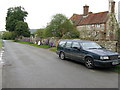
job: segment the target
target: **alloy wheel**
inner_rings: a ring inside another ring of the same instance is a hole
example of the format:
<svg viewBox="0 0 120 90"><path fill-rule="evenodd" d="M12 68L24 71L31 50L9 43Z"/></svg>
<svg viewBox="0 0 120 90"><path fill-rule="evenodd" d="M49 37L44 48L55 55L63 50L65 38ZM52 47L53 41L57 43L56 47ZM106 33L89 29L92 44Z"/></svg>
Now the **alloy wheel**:
<svg viewBox="0 0 120 90"><path fill-rule="evenodd" d="M86 62L85 63L86 67L90 69L93 68L94 64L93 66L93 62L92 58L86 58Z"/></svg>
<svg viewBox="0 0 120 90"><path fill-rule="evenodd" d="M64 60L65 59L65 55L62 51L60 54L60 59Z"/></svg>

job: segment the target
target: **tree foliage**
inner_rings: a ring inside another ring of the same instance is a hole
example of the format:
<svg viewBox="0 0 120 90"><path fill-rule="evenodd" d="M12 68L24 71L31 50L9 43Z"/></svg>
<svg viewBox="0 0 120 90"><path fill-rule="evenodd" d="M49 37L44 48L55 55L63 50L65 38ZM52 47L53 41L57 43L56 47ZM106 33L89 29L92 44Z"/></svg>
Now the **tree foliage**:
<svg viewBox="0 0 120 90"><path fill-rule="evenodd" d="M15 28L15 32L17 35L17 37L21 36L28 37L30 36L30 32L28 26L28 24L27 23L22 21L18 21L16 24Z"/></svg>
<svg viewBox="0 0 120 90"><path fill-rule="evenodd" d="M26 10L25 12L25 9L23 7L19 6L20 7L12 7L8 9L6 19L6 30L10 32L14 33L14 36L15 34L17 38L20 36L25 36L26 37L30 36L30 34L29 30L28 25L25 21L25 17L26 18L28 14Z"/></svg>
<svg viewBox="0 0 120 90"><path fill-rule="evenodd" d="M44 38L45 36L45 29L39 29L34 33L37 37L41 38Z"/></svg>
<svg viewBox="0 0 120 90"><path fill-rule="evenodd" d="M44 34L48 37L60 37L60 38L64 36L62 35L65 35L69 33L73 33L75 31L77 34L78 32L77 31L69 19L67 19L67 17L61 14L57 14L55 15L54 15L51 21L47 26L46 29L46 33Z"/></svg>
<svg viewBox="0 0 120 90"><path fill-rule="evenodd" d="M15 33L13 32L3 32L2 37L2 39L7 40L11 40L15 39Z"/></svg>
<svg viewBox="0 0 120 90"><path fill-rule="evenodd" d="M13 7L9 8L7 12L6 23L6 30L9 31L15 31L16 23L19 21L23 21L24 23L25 17L27 17L28 14L23 7L19 6L20 7Z"/></svg>

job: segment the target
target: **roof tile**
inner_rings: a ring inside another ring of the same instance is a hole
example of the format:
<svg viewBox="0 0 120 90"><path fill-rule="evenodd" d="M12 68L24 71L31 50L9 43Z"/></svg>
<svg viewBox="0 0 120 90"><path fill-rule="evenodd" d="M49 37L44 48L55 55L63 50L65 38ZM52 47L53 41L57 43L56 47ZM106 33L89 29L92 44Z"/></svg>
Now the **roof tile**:
<svg viewBox="0 0 120 90"><path fill-rule="evenodd" d="M73 14L73 16L69 19L73 21L74 25L78 26L83 25L94 24L98 24L107 22L108 17L108 13L110 12L106 11L105 12L93 13L89 14L86 16L77 14Z"/></svg>

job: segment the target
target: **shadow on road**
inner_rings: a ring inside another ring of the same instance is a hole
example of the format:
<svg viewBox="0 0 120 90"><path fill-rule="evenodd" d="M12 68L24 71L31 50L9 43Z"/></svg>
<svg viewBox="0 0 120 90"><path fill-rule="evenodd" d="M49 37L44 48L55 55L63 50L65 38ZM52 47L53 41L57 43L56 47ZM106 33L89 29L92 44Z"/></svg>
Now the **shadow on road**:
<svg viewBox="0 0 120 90"><path fill-rule="evenodd" d="M110 72L114 72L118 73L117 70L118 69L120 69L120 67L116 67L114 66L112 67L96 67L93 69L88 69L89 70L93 70L95 71L106 72L104 73L108 72L106 73ZM81 65L85 68L87 69L86 66L85 67L84 63L79 62L69 59L65 59L66 61L76 64ZM116 72L115 70L116 68Z"/></svg>

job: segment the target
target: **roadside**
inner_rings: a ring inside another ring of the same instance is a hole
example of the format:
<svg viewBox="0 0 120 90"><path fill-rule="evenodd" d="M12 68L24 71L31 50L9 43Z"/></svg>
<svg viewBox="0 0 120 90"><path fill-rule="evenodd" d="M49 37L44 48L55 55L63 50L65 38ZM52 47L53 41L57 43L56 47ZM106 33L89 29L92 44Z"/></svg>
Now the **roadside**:
<svg viewBox="0 0 120 90"><path fill-rule="evenodd" d="M2 57L3 53L2 48L2 40L0 38L0 89L2 89Z"/></svg>
<svg viewBox="0 0 120 90"><path fill-rule="evenodd" d="M2 40L0 38L0 50L2 47Z"/></svg>
<svg viewBox="0 0 120 90"><path fill-rule="evenodd" d="M51 48L49 45L40 45L34 44L30 42L20 41L16 40L18 41L13 41L15 42L23 44L26 44L37 47L48 49Z"/></svg>
<svg viewBox="0 0 120 90"><path fill-rule="evenodd" d="M23 44L25 44L37 47L41 48L48 49L53 52L56 52L57 48L56 47L52 47L48 45L40 45L34 44L30 42L20 41L13 41L15 42Z"/></svg>
<svg viewBox="0 0 120 90"><path fill-rule="evenodd" d="M56 52L57 48L55 47L51 47L48 45L40 45L34 44L30 42L20 41L15 41L15 42L23 44L27 44L33 46L46 49L49 49L49 51ZM118 65L114 67L110 70L114 70L113 71L120 74L120 65Z"/></svg>

